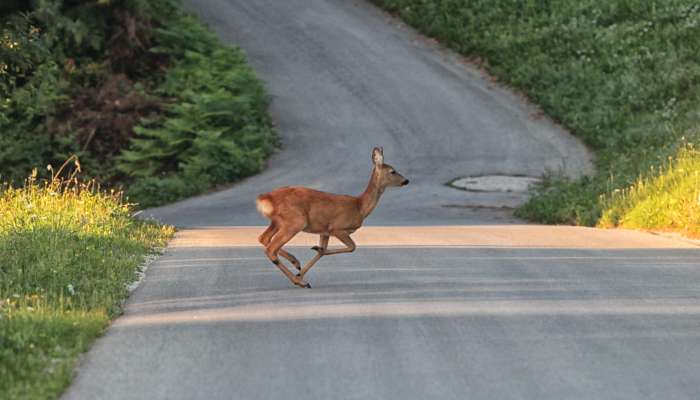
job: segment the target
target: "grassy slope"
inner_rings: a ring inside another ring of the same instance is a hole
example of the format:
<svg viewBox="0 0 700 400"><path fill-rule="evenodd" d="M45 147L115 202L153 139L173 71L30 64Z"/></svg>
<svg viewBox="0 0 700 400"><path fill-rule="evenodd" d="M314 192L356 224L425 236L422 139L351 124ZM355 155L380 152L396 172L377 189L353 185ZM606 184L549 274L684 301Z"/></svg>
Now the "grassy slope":
<svg viewBox="0 0 700 400"><path fill-rule="evenodd" d="M0 196L0 314L0 397L11 399L33 399L56 398L70 381L77 356L101 333L111 318L119 312L120 303L127 294L127 284L135 279L138 266L153 249L164 245L173 232L173 228L131 219L131 208L122 202L119 194L99 192L92 184L55 181L49 184L30 182L22 190L5 187Z"/></svg>
<svg viewBox="0 0 700 400"><path fill-rule="evenodd" d="M520 216L547 223L597 224L676 229L690 233L697 232L697 197L693 198L694 174L666 180L668 157L675 161L682 153L685 167L698 169L698 152L683 150L685 142L697 140L698 107L700 99L700 7L692 0L616 0L605 2L594 0L566 0L554 2L527 0L373 0L419 29L466 55L478 57L494 75L526 93L549 114L570 128L598 153L597 175L571 183L553 177L541 192L517 212ZM648 215L658 212L666 214L666 218L647 218L637 211L643 201ZM652 185L638 185L656 179L664 180L664 190L651 190ZM682 219L682 224L671 223L669 218Z"/></svg>
<svg viewBox="0 0 700 400"><path fill-rule="evenodd" d="M667 231L676 231L692 237L700 237L700 154L693 145L689 144L678 152L675 158L670 160L658 174L652 174L648 177L641 177L631 186L622 190L615 191L604 200L604 213L599 222L599 226L608 227L619 226L638 229L649 229Z"/></svg>

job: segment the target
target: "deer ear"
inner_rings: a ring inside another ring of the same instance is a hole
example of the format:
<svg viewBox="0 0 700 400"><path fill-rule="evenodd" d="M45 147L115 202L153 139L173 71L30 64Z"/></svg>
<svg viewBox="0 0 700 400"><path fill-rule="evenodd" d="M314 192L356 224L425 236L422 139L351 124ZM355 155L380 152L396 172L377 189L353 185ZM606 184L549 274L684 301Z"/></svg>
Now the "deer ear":
<svg viewBox="0 0 700 400"><path fill-rule="evenodd" d="M383 149L381 148L376 147L373 149L372 156L372 160L375 165L379 166L383 165Z"/></svg>

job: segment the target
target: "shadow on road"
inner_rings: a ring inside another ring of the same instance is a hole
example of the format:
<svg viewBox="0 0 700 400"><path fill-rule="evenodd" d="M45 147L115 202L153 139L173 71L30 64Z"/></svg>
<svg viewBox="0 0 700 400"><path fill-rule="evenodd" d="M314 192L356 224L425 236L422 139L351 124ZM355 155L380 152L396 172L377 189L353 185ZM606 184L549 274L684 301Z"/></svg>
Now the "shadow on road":
<svg viewBox="0 0 700 400"><path fill-rule="evenodd" d="M313 290L294 289L264 256L259 248L217 248L174 248L149 270L149 278L130 301L127 314L116 323L116 327L164 324L188 324L341 318L442 317L570 317L586 318L597 316L697 316L700 312L700 263L695 250L644 249L612 250L494 248L441 248L411 247L400 249L367 248L358 250L355 254L324 258L308 277L315 283ZM181 285L186 279L192 281L191 295L183 295ZM299 255L312 252L303 248L292 248ZM216 284L217 290L208 290L207 283Z"/></svg>
<svg viewBox="0 0 700 400"><path fill-rule="evenodd" d="M700 383L697 367L700 359L700 272L696 248L646 248L613 249L485 247L360 247L354 254L324 257L307 276L315 289L297 289L265 258L259 246L197 246L193 241L184 246L173 245L149 270L141 286L131 295L124 314L93 347L67 399L76 393L92 393L94 398L138 398L159 383L159 393L148 398L197 398L205 387L209 398L288 398L291 386L310 399L345 398L459 399L486 398L610 398L609 393L620 393L619 399L660 398L671 392L675 398L698 398ZM304 246L289 249L304 262L313 252Z"/></svg>

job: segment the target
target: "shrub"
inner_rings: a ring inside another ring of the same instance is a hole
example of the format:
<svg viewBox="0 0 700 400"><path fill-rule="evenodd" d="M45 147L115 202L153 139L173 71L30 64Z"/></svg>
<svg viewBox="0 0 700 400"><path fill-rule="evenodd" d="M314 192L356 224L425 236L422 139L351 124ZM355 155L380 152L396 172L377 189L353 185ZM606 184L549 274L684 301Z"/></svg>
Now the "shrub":
<svg viewBox="0 0 700 400"><path fill-rule="evenodd" d="M165 107L165 116L146 120L134 130L138 135L132 140L130 148L119 157L118 169L135 179L128 191L130 197L145 207L191 195L211 186L231 182L259 171L273 148L275 140L266 112L267 100L263 87L247 64L241 50L220 45L216 37L191 17L181 16L175 24L158 31L159 46L152 50L159 53L177 54L178 58L167 72L157 92L162 97L172 99Z"/></svg>
<svg viewBox="0 0 700 400"><path fill-rule="evenodd" d="M273 148L274 136L266 111L267 104L264 88L247 65L242 50L223 45L195 19L186 15L176 0L94 0L81 2L51 0L38 2L23 8L17 4L7 5L13 12L0 17L0 127L0 177L18 183L35 167L39 167L39 177L46 177L42 167L76 154L102 184L114 187L127 187L130 198L144 206L156 205L200 192L210 187L234 181L259 171Z"/></svg>

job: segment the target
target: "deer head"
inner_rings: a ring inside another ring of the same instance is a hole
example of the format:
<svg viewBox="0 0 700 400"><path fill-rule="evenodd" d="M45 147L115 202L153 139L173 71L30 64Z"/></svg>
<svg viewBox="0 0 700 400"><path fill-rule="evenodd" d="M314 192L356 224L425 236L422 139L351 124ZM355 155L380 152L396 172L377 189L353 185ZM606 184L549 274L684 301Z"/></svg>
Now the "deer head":
<svg viewBox="0 0 700 400"><path fill-rule="evenodd" d="M375 147L372 152L372 160L374 164L374 170L373 172L375 181L378 187L382 189L389 187L394 187L405 186L410 182L390 165L384 163L383 152L383 148L379 147Z"/></svg>

